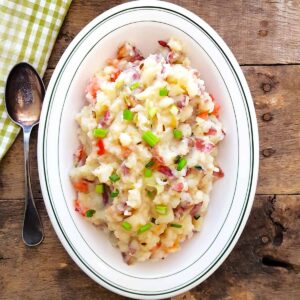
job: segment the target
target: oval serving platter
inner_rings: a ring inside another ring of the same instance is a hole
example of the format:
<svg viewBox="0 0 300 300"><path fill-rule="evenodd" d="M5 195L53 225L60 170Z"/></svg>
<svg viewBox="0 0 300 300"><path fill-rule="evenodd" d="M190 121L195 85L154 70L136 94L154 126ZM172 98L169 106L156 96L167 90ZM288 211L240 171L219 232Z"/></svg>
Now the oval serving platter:
<svg viewBox="0 0 300 300"><path fill-rule="evenodd" d="M71 43L61 58L53 74L46 93L39 127L38 148L38 161L40 182L46 207L53 226L63 246L79 267L91 278L109 290L128 297L139 299L160 299L170 297L188 290L205 280L219 267L234 247L246 223L253 203L258 173L258 133L255 112L250 92L242 72L236 60L226 44L210 26L197 16L184 8L163 1L134 1L114 7L97 17L84 28ZM162 261L141 263L129 266L123 262L119 250L112 247L104 233L84 220L74 211L73 202L75 195L68 175L73 163L72 155L78 145L76 124L74 120L76 114L84 104L84 93L86 84L95 71L101 67L108 58L114 56L116 48L124 41L131 41L146 55L155 52L158 47L157 41L175 37L182 41L192 62L192 66L199 69L208 89L222 106L221 119L226 129L227 136L220 146L218 159L226 176L214 184L208 211L201 231L183 244L181 250Z"/></svg>

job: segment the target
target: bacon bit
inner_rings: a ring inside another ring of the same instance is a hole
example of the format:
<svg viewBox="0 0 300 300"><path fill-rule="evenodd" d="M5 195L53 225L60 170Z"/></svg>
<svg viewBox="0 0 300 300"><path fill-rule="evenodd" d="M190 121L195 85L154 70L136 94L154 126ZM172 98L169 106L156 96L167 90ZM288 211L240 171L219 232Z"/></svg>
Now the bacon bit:
<svg viewBox="0 0 300 300"><path fill-rule="evenodd" d="M202 203L200 203L195 205L194 205L191 210L190 213L190 214L193 218L198 212L202 205Z"/></svg>
<svg viewBox="0 0 300 300"><path fill-rule="evenodd" d="M93 76L90 80L88 85L86 89L86 92L91 94L92 97L95 98L97 93L97 92L100 88L98 84L97 80L95 76Z"/></svg>
<svg viewBox="0 0 300 300"><path fill-rule="evenodd" d="M189 97L187 95L183 95L183 96L182 100L180 100L176 103L177 107L181 109L187 105L188 105L189 101Z"/></svg>
<svg viewBox="0 0 300 300"><path fill-rule="evenodd" d="M206 142L200 139L196 139L195 141L195 145L198 151L199 149L201 152L205 152L206 153L211 152L214 147L214 144L213 144L209 142L206 143Z"/></svg>
<svg viewBox="0 0 300 300"><path fill-rule="evenodd" d="M76 191L78 192L87 193L88 191L88 183L86 181L82 180L81 181L75 182L73 182L73 185Z"/></svg>
<svg viewBox="0 0 300 300"><path fill-rule="evenodd" d="M158 148L156 146L150 149L151 154L152 153L154 160L154 162L156 162L160 164L164 164L164 160L162 156L161 157L159 153L158 152Z"/></svg>
<svg viewBox="0 0 300 300"><path fill-rule="evenodd" d="M224 177L224 173L220 167L219 168L218 166L219 170L218 172L214 171L213 170L213 174L215 177L222 178Z"/></svg>
<svg viewBox="0 0 300 300"><path fill-rule="evenodd" d="M193 171L193 169L191 168L187 168L186 175L184 176L186 176L190 175Z"/></svg>
<svg viewBox="0 0 300 300"><path fill-rule="evenodd" d="M174 214L177 219L180 219L183 215L184 213L187 209L187 207L184 207L180 205L179 207L178 205L174 211Z"/></svg>
<svg viewBox="0 0 300 300"><path fill-rule="evenodd" d="M105 149L104 144L102 139L99 139L97 143L97 149L98 147L97 154L101 156L101 155L105 154Z"/></svg>
<svg viewBox="0 0 300 300"><path fill-rule="evenodd" d="M153 255L161 246L161 242L158 242L154 247L150 249L150 251Z"/></svg>
<svg viewBox="0 0 300 300"><path fill-rule="evenodd" d="M111 82L115 82L119 75L120 75L121 71L119 70L111 74L110 75L110 80Z"/></svg>
<svg viewBox="0 0 300 300"><path fill-rule="evenodd" d="M205 136L214 135L216 135L217 131L215 128L211 127L206 133L204 133Z"/></svg>
<svg viewBox="0 0 300 300"><path fill-rule="evenodd" d="M132 152L133 151L129 148L125 147L121 147L122 156L123 158L127 158Z"/></svg>
<svg viewBox="0 0 300 300"><path fill-rule="evenodd" d="M101 126L104 127L108 125L109 125L110 118L111 114L110 116L110 112L108 109L105 113L103 118L100 122Z"/></svg>
<svg viewBox="0 0 300 300"><path fill-rule="evenodd" d="M75 211L79 212L82 216L85 216L85 214L87 210L87 209L83 207L78 199L77 198L74 202Z"/></svg>
<svg viewBox="0 0 300 300"><path fill-rule="evenodd" d="M158 172L159 172L169 177L172 177L173 176L172 172L170 168L166 166L161 165L157 168Z"/></svg>
<svg viewBox="0 0 300 300"><path fill-rule="evenodd" d="M167 62L171 64L174 62L175 53L172 51L171 50L168 54L167 58Z"/></svg>
<svg viewBox="0 0 300 300"><path fill-rule="evenodd" d="M226 136L226 132L222 129L222 132L224 136Z"/></svg>
<svg viewBox="0 0 300 300"><path fill-rule="evenodd" d="M125 176L129 175L130 174L130 170L127 166L123 165L122 164L121 169L122 171Z"/></svg>
<svg viewBox="0 0 300 300"><path fill-rule="evenodd" d="M206 112L203 112L199 114L198 115L197 117L204 119L206 119L207 118L209 113L207 112L209 111L204 111Z"/></svg>
<svg viewBox="0 0 300 300"><path fill-rule="evenodd" d="M167 49L171 50L170 46L168 45L166 41L160 40L158 41L159 45L161 45L162 47L169 48Z"/></svg>
<svg viewBox="0 0 300 300"><path fill-rule="evenodd" d="M85 163L86 157L87 156L85 150L84 151L83 145L80 145L74 154L74 162L76 166L81 166Z"/></svg>
<svg viewBox="0 0 300 300"><path fill-rule="evenodd" d="M131 61L133 62L139 60L143 60L144 58L138 49L134 46L133 48L134 54L134 56L133 56Z"/></svg>
<svg viewBox="0 0 300 300"><path fill-rule="evenodd" d="M181 182L176 184L172 187L172 191L173 190L177 192L181 192L183 189L183 183Z"/></svg>
<svg viewBox="0 0 300 300"><path fill-rule="evenodd" d="M141 65L140 63L139 69L142 70L144 66L144 63L142 63Z"/></svg>

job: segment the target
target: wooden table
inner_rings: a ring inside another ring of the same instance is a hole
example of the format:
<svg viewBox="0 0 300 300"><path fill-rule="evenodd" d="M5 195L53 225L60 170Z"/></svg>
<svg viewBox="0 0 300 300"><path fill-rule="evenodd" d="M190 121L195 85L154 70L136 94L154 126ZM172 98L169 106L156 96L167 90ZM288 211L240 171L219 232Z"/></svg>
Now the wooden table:
<svg viewBox="0 0 300 300"><path fill-rule="evenodd" d="M209 1L178 0L174 2L191 10L208 22L224 39L232 50L242 67L254 98L260 133L260 172L255 203L246 227L239 241L230 255L220 268L206 281L189 292L173 299L300 299L300 52L300 1L266 0L233 1L213 0ZM85 275L70 258L56 237L46 213L39 184L37 168L37 130L33 131L31 150L33 191L42 219L46 235L44 242L38 247L30 249L23 245L20 235L21 231L24 205L23 178L23 159L22 136L18 138L0 165L0 299L125 299L99 286ZM109 1L102 0L84 1L76 0L72 4L60 33L53 51L45 77L47 83L62 53L80 29L95 17L107 9L122 2L117 0Z"/></svg>

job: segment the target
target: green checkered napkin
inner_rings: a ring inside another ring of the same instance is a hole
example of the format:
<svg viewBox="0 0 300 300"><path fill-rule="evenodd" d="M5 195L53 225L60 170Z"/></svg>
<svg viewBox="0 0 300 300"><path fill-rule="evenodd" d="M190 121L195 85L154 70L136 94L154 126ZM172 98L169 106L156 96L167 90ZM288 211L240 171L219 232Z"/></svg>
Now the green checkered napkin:
<svg viewBox="0 0 300 300"><path fill-rule="evenodd" d="M10 121L5 109L4 96L5 81L11 68L17 63L23 61L27 62L33 65L42 77L46 69L48 60L58 33L66 13L72 0L0 0L0 161L15 139L19 131L18 127Z"/></svg>

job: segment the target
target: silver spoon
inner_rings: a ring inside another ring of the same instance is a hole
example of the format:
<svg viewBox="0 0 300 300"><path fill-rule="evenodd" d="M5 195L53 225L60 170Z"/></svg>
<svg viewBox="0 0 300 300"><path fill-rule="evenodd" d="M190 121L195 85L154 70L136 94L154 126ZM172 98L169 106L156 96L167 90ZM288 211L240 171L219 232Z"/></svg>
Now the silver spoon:
<svg viewBox="0 0 300 300"><path fill-rule="evenodd" d="M44 237L44 235L41 221L36 208L32 193L30 175L29 150L29 142L31 130L39 121L42 104L45 93L45 87L40 77L33 67L27 63L23 62L14 66L10 72L6 83L5 94L5 101L8 114L13 122L22 127L23 131L24 152L25 174L25 210L22 236L24 243L28 246L35 246L41 243Z"/></svg>

